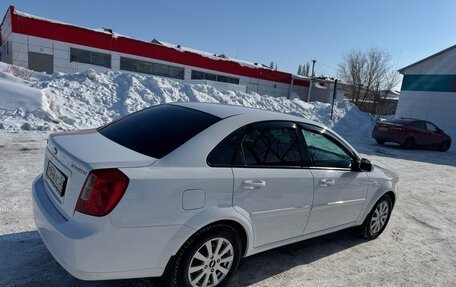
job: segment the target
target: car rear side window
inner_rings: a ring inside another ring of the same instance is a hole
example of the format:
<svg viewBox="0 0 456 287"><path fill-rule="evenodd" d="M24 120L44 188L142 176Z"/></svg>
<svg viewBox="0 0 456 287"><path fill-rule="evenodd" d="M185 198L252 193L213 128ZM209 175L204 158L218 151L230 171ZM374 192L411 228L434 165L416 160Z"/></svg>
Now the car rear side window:
<svg viewBox="0 0 456 287"><path fill-rule="evenodd" d="M189 108L173 105L166 104L152 107L129 115L106 126L99 128L98 132L109 139L119 144L142 154L156 158L162 158L208 127L221 120L220 118L210 114Z"/></svg>
<svg viewBox="0 0 456 287"><path fill-rule="evenodd" d="M245 131L245 127L244 127L234 132L217 145L212 151L209 155L207 159L207 163L211 166L225 167L230 166L239 166L244 165L241 148L241 144Z"/></svg>
<svg viewBox="0 0 456 287"><path fill-rule="evenodd" d="M297 130L298 129L286 126L264 124L264 125L255 126L248 129L243 142L242 147L246 167L247 166L271 166L275 167L279 166L283 167L292 166L302 166L303 162L301 156L300 147L297 134Z"/></svg>
<svg viewBox="0 0 456 287"><path fill-rule="evenodd" d="M426 130L426 127L425 122L421 121L417 121L413 123L413 127L418 129L425 130Z"/></svg>

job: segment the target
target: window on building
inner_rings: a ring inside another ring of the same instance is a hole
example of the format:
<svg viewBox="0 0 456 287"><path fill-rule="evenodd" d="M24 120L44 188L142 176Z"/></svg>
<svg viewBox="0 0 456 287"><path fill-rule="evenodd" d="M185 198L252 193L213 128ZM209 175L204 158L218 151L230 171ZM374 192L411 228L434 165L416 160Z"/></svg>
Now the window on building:
<svg viewBox="0 0 456 287"><path fill-rule="evenodd" d="M122 70L135 72L154 75L174 78L179 79L184 79L184 68L177 67L168 65L149 62L121 57L120 60L120 69Z"/></svg>
<svg viewBox="0 0 456 287"><path fill-rule="evenodd" d="M230 83L239 85L239 80L240 82L239 78L228 77L228 82Z"/></svg>
<svg viewBox="0 0 456 287"><path fill-rule="evenodd" d="M204 72L203 72L192 70L191 79L198 80L204 79Z"/></svg>
<svg viewBox="0 0 456 287"><path fill-rule="evenodd" d="M138 70L139 68L137 63L135 62L137 61L131 61L124 58L121 58L120 63L120 69L123 70L136 72L140 72Z"/></svg>
<svg viewBox="0 0 456 287"><path fill-rule="evenodd" d="M160 76L169 76L170 72L170 66L161 64L154 64L154 74Z"/></svg>
<svg viewBox="0 0 456 287"><path fill-rule="evenodd" d="M209 73L204 73L204 76L206 80L215 81L217 81L217 75Z"/></svg>
<svg viewBox="0 0 456 287"><path fill-rule="evenodd" d="M228 82L228 78L230 77L222 76L217 76L217 81L222 82Z"/></svg>
<svg viewBox="0 0 456 287"><path fill-rule="evenodd" d="M153 74L154 72L154 66L152 63L142 62L138 62L135 68L136 72L148 74Z"/></svg>
<svg viewBox="0 0 456 287"><path fill-rule="evenodd" d="M192 72L191 79L196 80L206 80L222 82L230 83L235 84L239 84L239 78L230 77L226 76L218 75L215 74L192 70Z"/></svg>
<svg viewBox="0 0 456 287"><path fill-rule="evenodd" d="M169 77L174 78L180 79L184 79L184 69L182 68L174 67L170 66L169 75Z"/></svg>
<svg viewBox="0 0 456 287"><path fill-rule="evenodd" d="M8 51L9 53L8 48L8 41L6 41L3 46L2 49L3 47L2 51L3 49L3 53L2 53L5 57L8 56Z"/></svg>
<svg viewBox="0 0 456 287"><path fill-rule="evenodd" d="M111 55L109 54L102 53L91 51L74 48L70 48L70 62L78 62L82 63L96 65L111 68Z"/></svg>

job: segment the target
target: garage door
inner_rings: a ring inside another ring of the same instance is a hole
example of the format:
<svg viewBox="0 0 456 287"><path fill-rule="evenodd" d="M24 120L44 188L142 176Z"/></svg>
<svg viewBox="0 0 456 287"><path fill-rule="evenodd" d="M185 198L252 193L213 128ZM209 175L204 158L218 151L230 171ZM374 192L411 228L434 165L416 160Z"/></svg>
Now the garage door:
<svg viewBox="0 0 456 287"><path fill-rule="evenodd" d="M247 92L254 92L258 93L259 91L259 84L253 83L249 83L247 87Z"/></svg>
<svg viewBox="0 0 456 287"><path fill-rule="evenodd" d="M40 72L45 72L49 74L53 74L53 56L51 55L40 53L33 52L29 52L28 55L28 63L29 69Z"/></svg>

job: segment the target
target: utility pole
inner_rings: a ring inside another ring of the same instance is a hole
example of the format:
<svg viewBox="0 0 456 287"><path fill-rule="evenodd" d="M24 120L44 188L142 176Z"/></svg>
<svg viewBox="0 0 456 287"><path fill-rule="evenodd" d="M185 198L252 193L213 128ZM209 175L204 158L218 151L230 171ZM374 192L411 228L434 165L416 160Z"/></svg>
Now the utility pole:
<svg viewBox="0 0 456 287"><path fill-rule="evenodd" d="M315 68L314 70L316 61L314 58L312 61L312 75L311 73L312 77L315 77Z"/></svg>
<svg viewBox="0 0 456 287"><path fill-rule="evenodd" d="M309 88L308 89L306 101L309 102L310 102L310 99L313 82L311 77L309 84Z"/></svg>
<svg viewBox="0 0 456 287"><path fill-rule="evenodd" d="M337 84L338 80L336 79L334 83L333 98L332 100L331 113L330 117L332 120L333 116L334 104L337 93Z"/></svg>

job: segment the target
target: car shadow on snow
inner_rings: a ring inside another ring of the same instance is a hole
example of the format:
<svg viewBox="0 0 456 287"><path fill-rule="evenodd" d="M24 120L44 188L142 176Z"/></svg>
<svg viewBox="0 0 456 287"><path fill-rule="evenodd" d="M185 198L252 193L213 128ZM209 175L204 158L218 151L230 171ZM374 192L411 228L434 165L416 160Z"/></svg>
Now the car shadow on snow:
<svg viewBox="0 0 456 287"><path fill-rule="evenodd" d="M0 282L0 286L78 286L87 287L116 286L159 287L163 286L158 280L142 279L99 281L82 281L73 277L68 273L56 262L43 243L37 231L30 231L11 234L0 235ZM349 229L335 233L289 245L268 251L243 259L237 273L228 286L247 286L261 281L298 266L305 265L367 241Z"/></svg>
<svg viewBox="0 0 456 287"><path fill-rule="evenodd" d="M231 282L230 286L247 286L275 276L298 266L306 265L323 258L337 253L368 241L357 233L352 229L347 229L338 232L298 242L248 257L242 260L238 271Z"/></svg>
<svg viewBox="0 0 456 287"><path fill-rule="evenodd" d="M43 243L37 231L24 232L2 235L0 235L0 286L4 287L11 286L76 286L80 287L117 286L135 286L139 287L146 286L153 286L149 279L116 280L106 281L82 281L75 278L68 273L56 262Z"/></svg>
<svg viewBox="0 0 456 287"><path fill-rule="evenodd" d="M456 152L451 150L446 152L442 152L434 150L418 148L417 149L407 150L400 147L399 145L387 143L383 145L376 144L374 141L366 141L365 143L357 144L353 145L356 147L357 151L368 156L370 155L377 156L408 160L440 165L444 165L456 167Z"/></svg>

